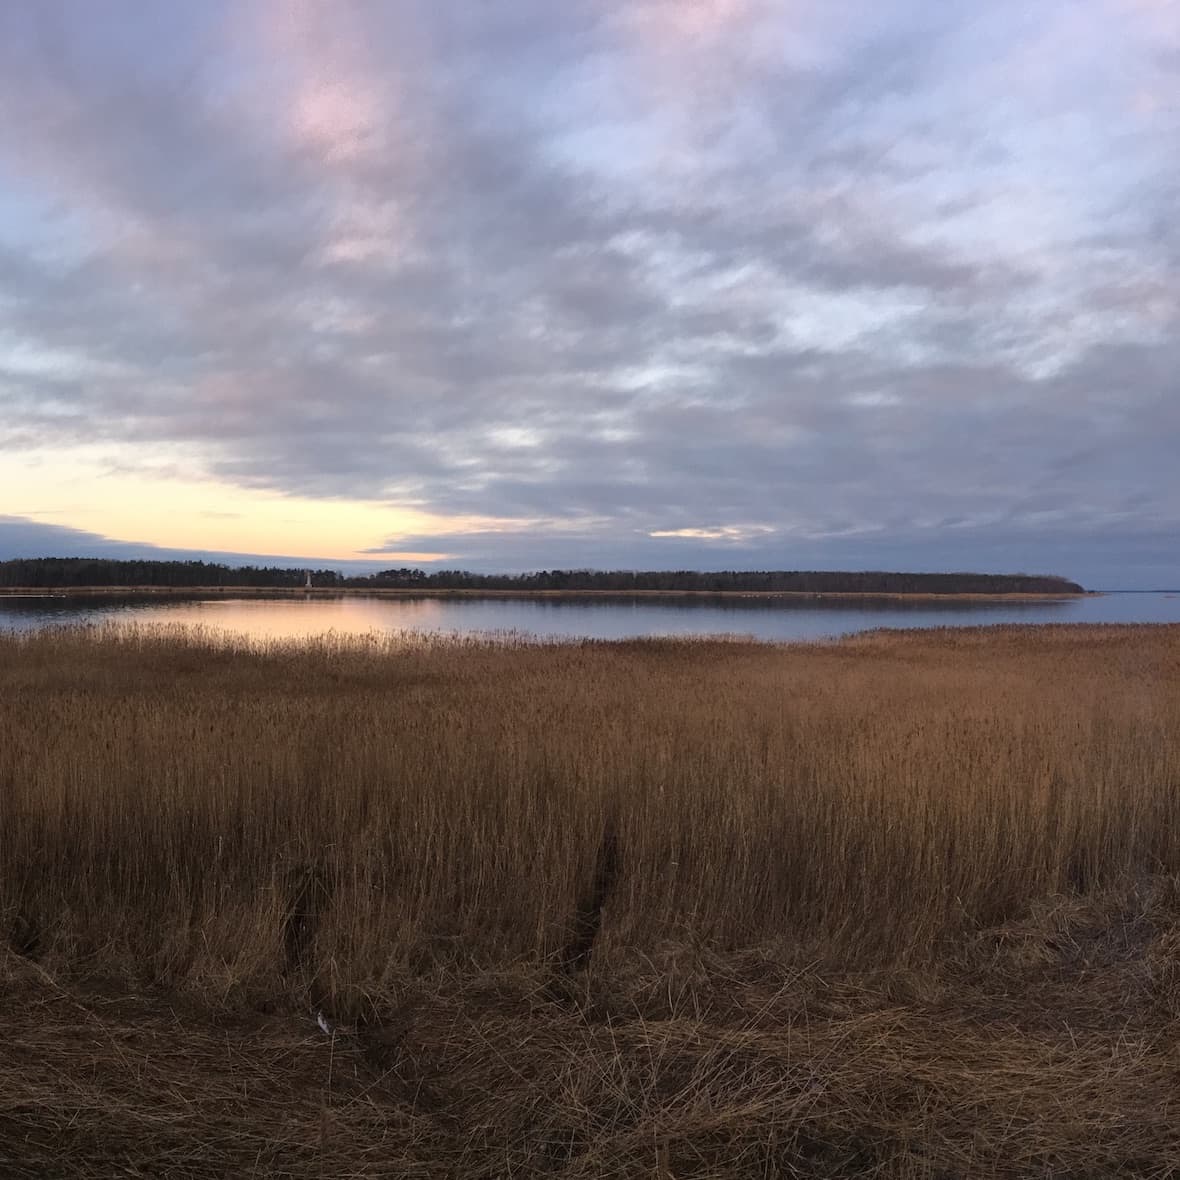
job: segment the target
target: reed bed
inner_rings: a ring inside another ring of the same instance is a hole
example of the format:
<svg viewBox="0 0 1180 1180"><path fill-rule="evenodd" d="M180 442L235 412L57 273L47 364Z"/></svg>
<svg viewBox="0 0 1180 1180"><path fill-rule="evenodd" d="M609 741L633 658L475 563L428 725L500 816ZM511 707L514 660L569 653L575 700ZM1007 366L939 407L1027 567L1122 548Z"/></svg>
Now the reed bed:
<svg viewBox="0 0 1180 1180"><path fill-rule="evenodd" d="M56 1016L41 1032L22 1032L26 1051L90 1054L88 1113L107 1103L108 1135L64 1101L62 1080L37 1086L1 1061L0 1164L32 1176L69 1130L77 1175L135 1157L146 1174L269 1174L312 1175L877 1175L886 1176L1171 1174L1180 1156L1167 1105L1180 1003L1180 627L1023 627L869 634L826 645L769 646L736 639L565 643L377 635L269 645L177 629L63 629L0 637L0 917L9 1003ZM249 1024L254 1065L182 1012L181 1002ZM191 1094L159 1058L170 1035L206 1082ZM215 1107L229 1120L221 1134L203 1121ZM204 1147L184 1162L200 1124Z"/></svg>
<svg viewBox="0 0 1180 1180"><path fill-rule="evenodd" d="M1022 914L1035 898L1180 871L1180 632L1165 628L1036 629L871 634L832 645L784 647L709 640L566 644L399 636L262 644L174 630L51 631L0 642L0 907L45 956L228 988L247 985L273 990L294 955L325 985L379 991L387 974L443 958L492 964L559 956L608 825L617 836L619 864L596 954L647 952L671 938L730 948L767 945L847 967L925 961L960 932ZM310 906L297 948L283 915Z"/></svg>

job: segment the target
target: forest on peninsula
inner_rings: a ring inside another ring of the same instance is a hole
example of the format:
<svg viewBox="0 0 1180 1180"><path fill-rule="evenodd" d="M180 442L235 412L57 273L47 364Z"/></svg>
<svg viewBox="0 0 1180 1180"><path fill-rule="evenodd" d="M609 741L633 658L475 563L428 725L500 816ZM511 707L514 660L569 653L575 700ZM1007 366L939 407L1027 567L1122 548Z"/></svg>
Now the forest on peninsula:
<svg viewBox="0 0 1180 1180"><path fill-rule="evenodd" d="M101 588L204 589L216 588L296 589L305 587L309 571L312 588L419 591L566 592L634 593L639 592L929 594L1084 594L1082 586L1063 577L1048 575L970 573L962 572L932 573L865 571L650 571L571 569L512 574L493 574L456 570L389 569L368 575L347 576L335 570L249 565L237 566L197 560L171 561L49 557L0 561L0 589L52 589L57 590Z"/></svg>

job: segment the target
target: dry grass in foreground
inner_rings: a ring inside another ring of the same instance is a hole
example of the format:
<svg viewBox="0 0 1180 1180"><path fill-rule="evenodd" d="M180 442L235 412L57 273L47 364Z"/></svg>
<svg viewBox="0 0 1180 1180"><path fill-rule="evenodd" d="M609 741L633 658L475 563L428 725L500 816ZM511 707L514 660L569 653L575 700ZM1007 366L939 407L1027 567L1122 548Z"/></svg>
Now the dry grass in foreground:
<svg viewBox="0 0 1180 1180"><path fill-rule="evenodd" d="M253 649L190 633L61 631L0 639L0 975L0 1175L581 1176L1166 1176L1180 1171L1180 1131L1172 1107L1180 1072L1180 627L1062 627L875 634L816 648L705 641L567 645L375 638Z"/></svg>

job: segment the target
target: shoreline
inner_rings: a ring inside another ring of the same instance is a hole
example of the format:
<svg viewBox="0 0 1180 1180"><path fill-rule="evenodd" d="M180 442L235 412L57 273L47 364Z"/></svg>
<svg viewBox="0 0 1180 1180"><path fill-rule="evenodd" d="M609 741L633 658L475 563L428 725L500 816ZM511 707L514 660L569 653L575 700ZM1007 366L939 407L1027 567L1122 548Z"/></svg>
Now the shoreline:
<svg viewBox="0 0 1180 1180"><path fill-rule="evenodd" d="M1069 601L1106 595L1099 591L1038 593L1020 592L973 593L897 592L833 591L829 592L737 590L598 590L594 589L538 590L442 588L280 587L222 586L197 587L123 586L81 586L77 587L0 587L0 597L125 597L129 596L202 598L209 597L335 598L348 597L414 598L603 599L694 598L789 600L815 600L990 601Z"/></svg>

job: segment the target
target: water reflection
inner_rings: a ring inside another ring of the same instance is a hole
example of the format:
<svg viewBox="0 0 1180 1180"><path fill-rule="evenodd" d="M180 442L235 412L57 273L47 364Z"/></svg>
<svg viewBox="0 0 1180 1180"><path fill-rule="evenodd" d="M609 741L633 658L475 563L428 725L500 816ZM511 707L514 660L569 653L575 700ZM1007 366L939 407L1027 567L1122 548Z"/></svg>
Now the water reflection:
<svg viewBox="0 0 1180 1180"><path fill-rule="evenodd" d="M318 594L307 596L193 597L138 595L0 597L0 628L22 630L69 623L190 623L264 639L291 639L331 631L344 634L405 630L467 633L514 631L547 638L621 638L664 635L741 634L768 640L816 639L873 628L1053 622L1180 622L1180 596L1169 594L1116 594L1078 599L1008 601L953 599L940 600L728 597L698 595L658 597L606 596L562 598L396 597Z"/></svg>

